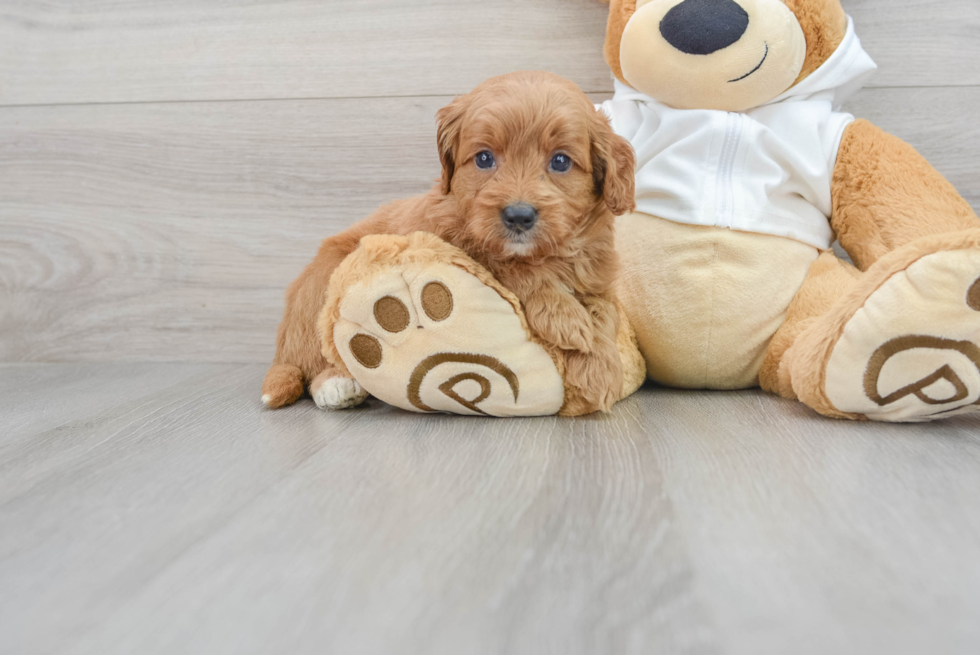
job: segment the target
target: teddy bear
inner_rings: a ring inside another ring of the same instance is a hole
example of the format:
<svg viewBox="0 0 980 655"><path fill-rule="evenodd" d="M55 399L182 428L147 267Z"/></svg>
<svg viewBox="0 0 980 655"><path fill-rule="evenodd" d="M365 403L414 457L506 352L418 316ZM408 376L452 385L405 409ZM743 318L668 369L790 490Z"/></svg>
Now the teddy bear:
<svg viewBox="0 0 980 655"><path fill-rule="evenodd" d="M408 235L373 235L362 238L356 250L345 258L331 276L317 326L325 358L374 397L402 409L422 413L440 412L464 415L506 417L564 415L569 413L561 354L534 337L518 298L466 253L430 233L418 232ZM630 395L645 382L645 364L631 328L618 307L621 318L617 344L624 370L622 397Z"/></svg>
<svg viewBox="0 0 980 655"><path fill-rule="evenodd" d="M636 152L636 211L617 219L617 248L624 264L619 293L652 380L671 387L720 390L756 387L801 402L824 416L844 419L901 422L926 421L980 410L980 219L952 185L907 143L840 109L876 69L839 0L610 0L604 53L615 79L614 98L602 104L616 132L628 139ZM837 257L831 248L835 238L852 262Z"/></svg>

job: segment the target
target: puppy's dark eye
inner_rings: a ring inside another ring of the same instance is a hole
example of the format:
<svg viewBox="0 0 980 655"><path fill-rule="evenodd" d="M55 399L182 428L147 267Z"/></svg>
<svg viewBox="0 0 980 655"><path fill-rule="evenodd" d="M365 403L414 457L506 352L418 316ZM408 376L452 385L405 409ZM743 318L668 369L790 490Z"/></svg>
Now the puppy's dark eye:
<svg viewBox="0 0 980 655"><path fill-rule="evenodd" d="M489 151L485 150L478 153L475 158L475 162L478 168L483 169L489 169L495 167L495 160L493 154Z"/></svg>
<svg viewBox="0 0 980 655"><path fill-rule="evenodd" d="M553 156L550 163L550 169L555 172L563 173L568 171L572 165L572 159L567 155L559 153Z"/></svg>

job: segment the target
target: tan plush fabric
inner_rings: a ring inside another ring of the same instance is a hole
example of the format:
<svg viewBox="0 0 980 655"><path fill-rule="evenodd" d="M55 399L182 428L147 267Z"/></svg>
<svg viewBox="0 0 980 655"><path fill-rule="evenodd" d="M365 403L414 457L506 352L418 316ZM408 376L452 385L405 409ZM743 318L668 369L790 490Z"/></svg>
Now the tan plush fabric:
<svg viewBox="0 0 980 655"><path fill-rule="evenodd" d="M815 70L832 54L843 37L846 26L846 13L839 0L784 0L784 4L795 14L803 31L807 44L807 53L797 82L803 79ZM623 75L620 60L620 48L624 29L637 8L637 0L611 0L604 47L605 60L614 74L621 82L628 83Z"/></svg>
<svg viewBox="0 0 980 655"><path fill-rule="evenodd" d="M624 263L619 293L647 364L649 377L660 384L684 388L738 389L755 386L770 341L784 321L788 307L819 251L797 241L778 237L738 232L722 228L684 225L641 214L629 214L617 220L617 247Z"/></svg>
<svg viewBox="0 0 980 655"><path fill-rule="evenodd" d="M678 50L662 36L662 21L682 0L662 0L638 5L621 36L618 61L624 79L634 88L673 108L742 111L759 106L789 89L798 77L807 53L806 37L796 17L780 0L740 0L739 4L748 16L748 28L738 41L713 53L692 55Z"/></svg>

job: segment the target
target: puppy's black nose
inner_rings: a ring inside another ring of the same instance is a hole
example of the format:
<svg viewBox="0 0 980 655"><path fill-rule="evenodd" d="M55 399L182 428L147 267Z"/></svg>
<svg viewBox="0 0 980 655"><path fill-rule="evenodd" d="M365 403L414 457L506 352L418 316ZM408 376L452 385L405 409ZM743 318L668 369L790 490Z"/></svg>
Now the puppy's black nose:
<svg viewBox="0 0 980 655"><path fill-rule="evenodd" d="M668 11L660 25L660 31L665 40L680 51L691 55L708 55L736 43L746 31L749 23L748 13L734 0L685 0Z"/></svg>
<svg viewBox="0 0 980 655"><path fill-rule="evenodd" d="M501 212L501 218L504 225L507 229L517 232L521 232L529 230L535 225L538 219L538 212L534 207L526 203L515 203L504 208Z"/></svg>

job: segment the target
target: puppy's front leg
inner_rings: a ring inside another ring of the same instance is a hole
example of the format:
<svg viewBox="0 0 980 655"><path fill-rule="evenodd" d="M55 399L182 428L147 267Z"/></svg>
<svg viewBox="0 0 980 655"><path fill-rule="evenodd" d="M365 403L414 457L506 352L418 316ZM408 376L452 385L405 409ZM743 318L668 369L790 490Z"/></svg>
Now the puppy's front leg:
<svg viewBox="0 0 980 655"><path fill-rule="evenodd" d="M592 351L594 342L593 320L589 312L570 291L549 282L537 287L523 300L525 312L531 330L540 338L564 350L588 353Z"/></svg>
<svg viewBox="0 0 980 655"><path fill-rule="evenodd" d="M314 401L319 408L335 410L354 407L362 403L367 398L368 394L357 381L342 374L328 363L326 368L309 384L309 392Z"/></svg>
<svg viewBox="0 0 980 655"><path fill-rule="evenodd" d="M567 391L566 401L561 413L567 416L576 416L599 411L608 411L622 394L623 378L622 361L617 344L619 325L619 316L614 302L598 296L586 296L580 300L591 317L595 337L592 351L588 353L578 352L565 352L565 379Z"/></svg>

